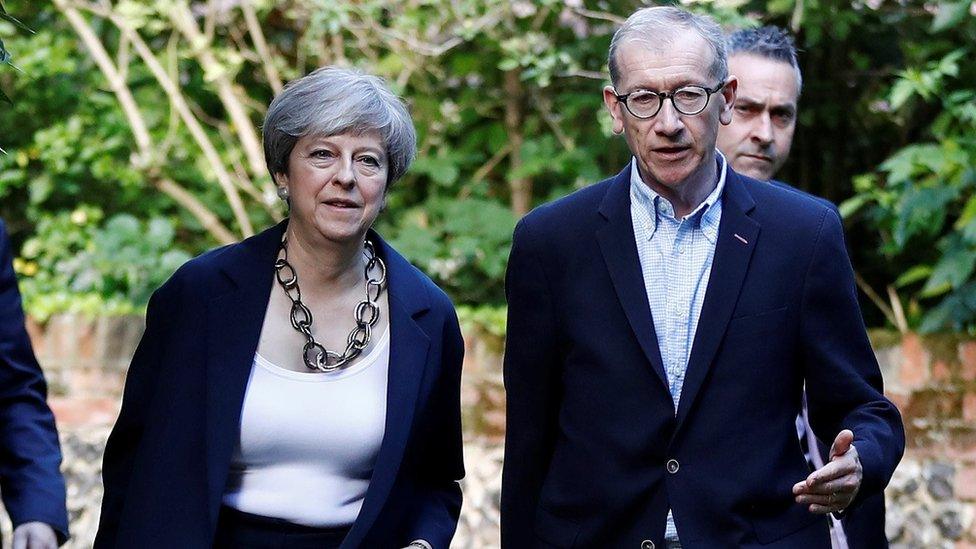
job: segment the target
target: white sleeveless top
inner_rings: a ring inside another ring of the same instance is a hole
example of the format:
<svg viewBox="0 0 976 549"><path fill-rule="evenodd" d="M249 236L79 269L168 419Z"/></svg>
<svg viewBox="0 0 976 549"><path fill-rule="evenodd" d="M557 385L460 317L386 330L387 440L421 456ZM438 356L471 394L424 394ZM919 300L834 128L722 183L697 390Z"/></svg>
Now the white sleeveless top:
<svg viewBox="0 0 976 549"><path fill-rule="evenodd" d="M242 410L240 436L232 457L223 503L244 512L284 519L297 524L319 527L351 526L358 515L371 478L376 458L385 430L390 344L388 327L372 351L348 369L335 373L296 372L279 367L256 354L247 386Z"/></svg>

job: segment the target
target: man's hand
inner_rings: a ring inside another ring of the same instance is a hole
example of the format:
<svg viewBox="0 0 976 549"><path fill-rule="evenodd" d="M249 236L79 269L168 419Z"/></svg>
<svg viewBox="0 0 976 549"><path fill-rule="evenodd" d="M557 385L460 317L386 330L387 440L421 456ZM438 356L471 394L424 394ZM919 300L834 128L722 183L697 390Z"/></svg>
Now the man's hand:
<svg viewBox="0 0 976 549"><path fill-rule="evenodd" d="M52 527L45 523L35 521L24 523L16 527L13 533L13 541L12 545L13 549L56 549L58 546L57 541L57 537Z"/></svg>
<svg viewBox="0 0 976 549"><path fill-rule="evenodd" d="M838 434L830 450L829 463L820 469L811 473L805 480L794 485L793 490L797 503L809 505L809 512L817 514L825 514L833 512L840 512L847 508L857 495L863 478L863 471L856 448L852 444L854 436L852 431L845 429Z"/></svg>

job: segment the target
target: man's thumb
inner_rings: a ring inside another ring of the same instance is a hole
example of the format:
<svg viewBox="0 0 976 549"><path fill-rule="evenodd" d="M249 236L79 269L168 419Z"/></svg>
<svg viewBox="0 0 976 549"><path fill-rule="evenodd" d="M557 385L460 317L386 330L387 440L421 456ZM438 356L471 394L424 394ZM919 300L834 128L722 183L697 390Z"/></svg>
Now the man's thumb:
<svg viewBox="0 0 976 549"><path fill-rule="evenodd" d="M849 449L854 439L854 435L852 431L848 429L844 429L836 437L831 447L830 454L830 460L832 460L836 457L844 455Z"/></svg>

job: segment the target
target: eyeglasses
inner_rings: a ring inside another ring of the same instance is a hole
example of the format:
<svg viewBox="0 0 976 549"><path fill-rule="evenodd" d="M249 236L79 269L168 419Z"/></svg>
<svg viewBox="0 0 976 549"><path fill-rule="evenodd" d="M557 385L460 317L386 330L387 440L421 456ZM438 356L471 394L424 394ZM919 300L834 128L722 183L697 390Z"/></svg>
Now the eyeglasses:
<svg viewBox="0 0 976 549"><path fill-rule="evenodd" d="M616 95L616 99L624 104L627 110L634 116L641 119L653 118L660 110L665 100L669 98L677 112L686 115L696 115L702 112L706 107L712 94L716 93L724 87L725 83L720 83L713 89L709 89L702 86L692 85L679 88L671 92L654 92L646 90L637 90L628 94Z"/></svg>

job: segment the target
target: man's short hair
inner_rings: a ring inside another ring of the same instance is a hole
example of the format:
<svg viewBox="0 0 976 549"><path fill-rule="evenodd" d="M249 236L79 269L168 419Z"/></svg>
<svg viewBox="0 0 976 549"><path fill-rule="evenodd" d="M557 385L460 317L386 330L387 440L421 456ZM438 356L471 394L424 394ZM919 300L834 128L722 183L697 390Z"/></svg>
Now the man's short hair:
<svg viewBox="0 0 976 549"><path fill-rule="evenodd" d="M623 43L632 41L641 42L651 48L667 49L678 35L683 31L691 30L698 33L710 46L714 54L714 59L709 71L711 76L724 81L728 75L727 61L724 35L720 27L708 16L693 14L683 9L670 6L645 7L633 13L613 35L610 46L608 61L611 83L616 87L619 81L620 75L616 57L619 48Z"/></svg>
<svg viewBox="0 0 976 549"><path fill-rule="evenodd" d="M727 55L730 57L737 54L748 54L776 61L783 62L794 68L797 79L797 89L802 89L802 77L798 62L797 51L793 37L786 31L776 26L762 26L764 27L742 29L734 32L727 37L726 42Z"/></svg>

